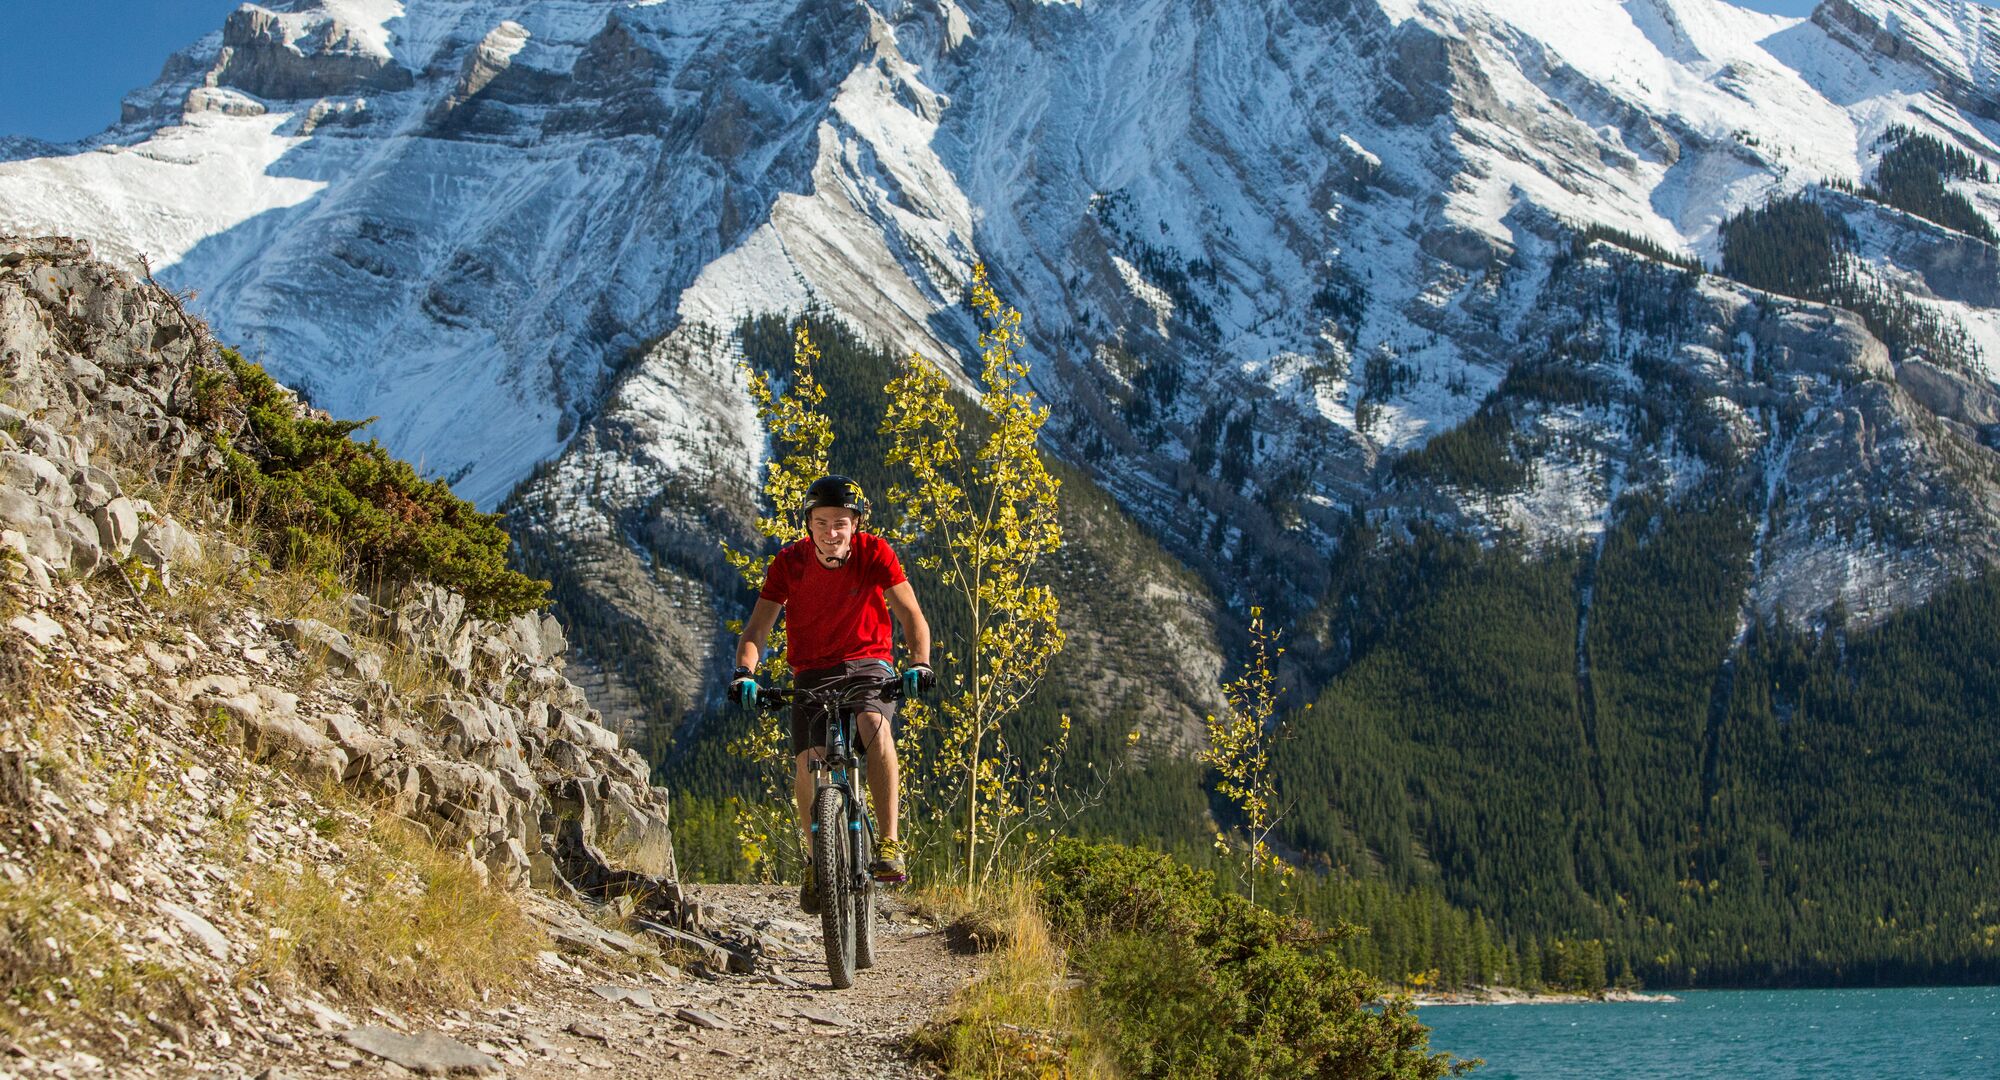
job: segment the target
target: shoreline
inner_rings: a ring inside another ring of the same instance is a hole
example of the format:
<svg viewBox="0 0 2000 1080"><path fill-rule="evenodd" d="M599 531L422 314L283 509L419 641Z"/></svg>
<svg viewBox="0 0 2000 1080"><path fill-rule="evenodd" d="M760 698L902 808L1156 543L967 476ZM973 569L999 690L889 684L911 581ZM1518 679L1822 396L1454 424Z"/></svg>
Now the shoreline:
<svg viewBox="0 0 2000 1080"><path fill-rule="evenodd" d="M1682 999L1670 993L1614 989L1595 994L1585 993L1531 992L1505 987L1483 987L1468 991L1419 993L1411 995L1416 1007L1597 1004L1604 1003L1677 1003Z"/></svg>

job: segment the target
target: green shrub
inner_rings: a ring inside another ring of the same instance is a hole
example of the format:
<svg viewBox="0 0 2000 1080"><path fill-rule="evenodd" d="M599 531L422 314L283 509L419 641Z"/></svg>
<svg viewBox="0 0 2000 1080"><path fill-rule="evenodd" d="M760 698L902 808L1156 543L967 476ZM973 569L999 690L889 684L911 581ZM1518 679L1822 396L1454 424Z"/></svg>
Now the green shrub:
<svg viewBox="0 0 2000 1080"><path fill-rule="evenodd" d="M1328 932L1217 890L1214 875L1155 853L1062 839L1041 873L1040 899L1051 928L1068 948L1073 969L1083 978L1086 1013L1103 1032L1127 1073L1137 1077L1430 1078L1461 1073L1473 1066L1428 1052L1428 1034L1405 997L1387 1000L1374 980L1341 964L1330 947L1354 930L1344 925Z"/></svg>
<svg viewBox="0 0 2000 1080"><path fill-rule="evenodd" d="M485 618L506 618L544 606L548 585L507 568L509 540L496 515L484 514L454 495L444 481L426 480L371 439L364 444L350 437L369 422L320 419L300 409L294 397L234 350L223 349L221 367L197 369L193 377L193 418L207 429L224 456L226 492L238 510L265 528L269 554L282 564L329 572L349 571L384 584L426 580L462 593L472 613Z"/></svg>

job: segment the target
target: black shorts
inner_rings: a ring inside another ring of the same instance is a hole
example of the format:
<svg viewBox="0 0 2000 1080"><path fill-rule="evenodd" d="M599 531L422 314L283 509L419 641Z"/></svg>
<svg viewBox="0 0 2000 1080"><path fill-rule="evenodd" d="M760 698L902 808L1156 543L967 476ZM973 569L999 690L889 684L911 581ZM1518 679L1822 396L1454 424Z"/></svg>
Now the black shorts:
<svg viewBox="0 0 2000 1080"><path fill-rule="evenodd" d="M835 666L796 672L793 678L793 690L822 688L845 679L878 681L894 674L895 669L885 661L869 659L847 661ZM796 699L791 711L793 756L825 746L827 714L825 708ZM855 704L860 710L880 714L886 723L893 723L897 702L888 698L884 690L863 695ZM865 738L857 726L854 736L858 749L867 752Z"/></svg>

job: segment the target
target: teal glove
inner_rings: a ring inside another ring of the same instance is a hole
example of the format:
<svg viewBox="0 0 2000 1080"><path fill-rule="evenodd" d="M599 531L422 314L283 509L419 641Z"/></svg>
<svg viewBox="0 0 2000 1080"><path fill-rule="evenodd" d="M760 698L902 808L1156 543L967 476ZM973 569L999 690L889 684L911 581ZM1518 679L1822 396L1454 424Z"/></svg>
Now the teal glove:
<svg viewBox="0 0 2000 1080"><path fill-rule="evenodd" d="M757 707L760 689L752 671L748 668L738 667L733 674L729 694L730 698L742 712L752 711Z"/></svg>

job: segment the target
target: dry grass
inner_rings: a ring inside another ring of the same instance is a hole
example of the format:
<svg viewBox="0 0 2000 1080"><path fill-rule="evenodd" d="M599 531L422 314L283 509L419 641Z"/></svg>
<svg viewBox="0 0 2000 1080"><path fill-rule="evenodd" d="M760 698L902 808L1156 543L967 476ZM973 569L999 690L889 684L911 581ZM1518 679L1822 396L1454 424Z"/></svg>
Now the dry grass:
<svg viewBox="0 0 2000 1080"><path fill-rule="evenodd" d="M250 875L248 909L271 928L248 974L270 976L286 973L305 983L348 998L413 1005L454 1005L482 998L487 991L510 989L526 978L538 952L550 947L546 935L529 920L512 897L486 882L461 852L438 849L417 830L391 816L335 811L313 821L314 828L336 842L345 854L341 865L305 868L304 872L264 867ZM331 791L321 801L353 803Z"/></svg>
<svg viewBox="0 0 2000 1080"><path fill-rule="evenodd" d="M336 789L326 789L306 825L339 846L342 856L331 864L258 867L248 873L243 911L264 933L253 960L236 973L237 982L304 983L344 998L400 1006L458 1006L519 985L548 941L506 893L488 885L460 852L441 850L397 819L375 817ZM131 1052L133 1036L148 1039L145 1017L161 1034L181 1033L203 1007L204 992L195 973L132 954L121 947L129 932L109 916L92 886L99 874L62 854L47 853L20 864L19 831L8 828L11 869L0 873L0 1037L51 1050L80 1044L111 1052ZM240 790L219 816L221 855L242 866L251 823L263 813L256 800Z"/></svg>
<svg viewBox="0 0 2000 1080"><path fill-rule="evenodd" d="M340 848L332 864L252 866L242 855L259 803L242 790L222 816L223 840L245 871L243 913L269 932L236 980L302 983L358 1000L416 1006L462 1004L521 984L548 940L504 891L491 886L461 851L438 849L417 828L374 812L335 788L317 793L322 812L304 823ZM153 1037L146 1023L170 1034L203 1007L198 975L139 957L94 889L100 873L62 855L34 853L24 778L32 771L47 783L85 765L64 753L78 673L64 661L38 656L13 634L0 634L0 863L0 1031L0 1037L32 1046L81 1044L134 1052ZM113 461L100 453L97 464L112 471L125 493L177 521L201 541L203 557L175 563L169 591L136 558L108 565L82 585L103 597L127 598L135 591L169 640L188 630L209 638L248 606L277 619L315 618L381 650L391 691L415 700L450 689L435 668L375 637L346 604L358 585L354 574L272 566L252 514L236 513L205 477L165 461ZM114 764L95 754L87 765L108 782L107 797L117 806L174 803L173 780L187 764L147 752ZM12 615L19 602L0 586L0 614Z"/></svg>
<svg viewBox="0 0 2000 1080"><path fill-rule="evenodd" d="M204 480L188 478L184 471L164 472L162 480L140 471L121 470L120 481L134 497L146 499L194 533L202 543L202 558L173 566L173 589L147 589L147 605L172 621L205 634L246 603L275 619L319 621L378 652L383 660L382 678L393 696L415 704L456 690L436 664L402 649L367 618L357 618L347 602L350 595L369 592L353 567L344 572L301 566L276 566L262 553L269 547L266 531L254 522L255 514L237 511ZM307 652L307 663L323 665L324 659Z"/></svg>
<svg viewBox="0 0 2000 1080"><path fill-rule="evenodd" d="M657 939L647 932L646 924L657 922L659 914L643 909L641 892L635 890L610 896L602 906L584 912L588 920L599 928L631 937L644 950L642 955L619 954L615 956L596 955L592 959L603 967L632 974L659 971L662 964L687 969L704 961L704 957L692 947L662 938Z"/></svg>
<svg viewBox="0 0 2000 1080"><path fill-rule="evenodd" d="M0 546L0 584L10 579L21 560L20 554L11 547ZM21 606L10 589L0 585L0 623L10 619L19 611Z"/></svg>
<svg viewBox="0 0 2000 1080"><path fill-rule="evenodd" d="M122 597L138 588L146 606L174 627L209 637L236 611L250 605L275 620L315 619L376 650L383 660L382 678L393 697L415 704L457 691L444 672L426 659L403 650L372 619L356 617L347 600L352 594L377 595L360 570L361 560L350 555L338 555L333 566L278 565L265 553L277 547L269 530L259 524L256 503L238 507L214 478L202 474L187 462L157 455L122 461L101 450L93 463L113 474L126 496L150 503L157 514L172 518L201 541L202 557L178 562L172 567L173 588L161 588L156 574L134 557L106 563L87 585L105 594ZM12 599L0 594L0 609Z"/></svg>
<svg viewBox="0 0 2000 1080"><path fill-rule="evenodd" d="M277 619L315 618L345 630L348 614L343 597L352 590L343 576L323 571L273 567L262 554L264 537L249 515L237 513L204 482L177 470L158 480L130 474L119 477L130 495L150 501L158 513L172 517L202 541L202 557L175 563L172 590L147 590L148 604L168 617L196 624L197 632L212 626L223 614L250 602Z"/></svg>
<svg viewBox="0 0 2000 1080"><path fill-rule="evenodd" d="M986 975L959 993L945 1019L926 1026L912 1036L913 1048L955 1078L1048 1078L1108 1080L1118 1075L1108 1048L1093 1035L1067 977L1067 957L1042 918L1029 883L1020 881L992 885L976 894L928 890L917 899L930 918L998 941Z"/></svg>
<svg viewBox="0 0 2000 1080"><path fill-rule="evenodd" d="M961 887L933 884L914 890L907 895L916 914L944 930L952 950L962 953L986 953L998 950L1008 945L1019 914L1018 904L1011 886L969 891Z"/></svg>
<svg viewBox="0 0 2000 1080"><path fill-rule="evenodd" d="M105 902L90 889L98 875L82 862L49 847L37 831L48 811L31 796L31 780L62 787L65 775L83 766L65 746L77 730L77 720L66 704L74 698L79 675L70 663L41 657L15 634L0 634L0 807L0 939L0 1035L29 1046L81 1044L122 1049L145 1030L137 1017L152 1015L170 1023L187 1019L196 1007L195 988L188 975L124 954L117 925L105 917ZM114 777L114 790L146 790L152 778L137 772Z"/></svg>
<svg viewBox="0 0 2000 1080"><path fill-rule="evenodd" d="M123 954L117 927L99 914L104 903L83 885L93 876L52 859L26 872L22 881L0 877L0 986L5 986L4 1006L0 1006L0 1032L27 1045L74 1038L96 1046L127 1046L132 1035L143 1035L138 1016L185 1020L197 1011L196 989L189 974L149 961L134 961Z"/></svg>
<svg viewBox="0 0 2000 1080"><path fill-rule="evenodd" d="M438 719L430 704L436 699L461 693L440 667L386 639L376 638L372 641L380 650L384 663L381 677L398 699L413 707L425 710L434 722Z"/></svg>
<svg viewBox="0 0 2000 1080"><path fill-rule="evenodd" d="M31 743L59 745L76 730L76 720L69 707L80 678L74 665L65 660L40 658L19 634L0 633L0 740L21 739Z"/></svg>
<svg viewBox="0 0 2000 1080"><path fill-rule="evenodd" d="M456 690L439 666L398 646L374 620L356 616L348 597L370 591L348 558L345 570L277 565L264 553L271 545L267 531L255 522L256 512L239 510L209 481L175 461L124 462L101 458L96 464L111 471L128 497L149 502L157 514L174 519L201 542L201 558L176 562L171 569L172 588L165 588L151 569L132 556L117 564L124 579L142 591L142 603L166 624L163 636L174 641L185 630L209 639L246 606L276 620L314 619L378 653L383 661L381 677L393 698L416 705ZM101 594L122 599L130 594L118 571L108 565L86 584ZM325 657L305 651L309 680L325 672Z"/></svg>

